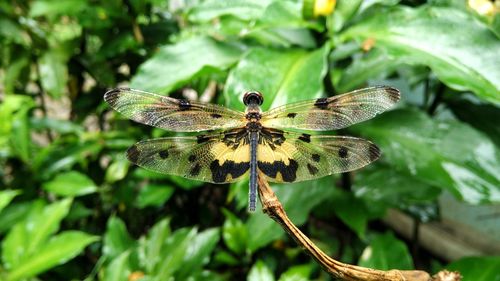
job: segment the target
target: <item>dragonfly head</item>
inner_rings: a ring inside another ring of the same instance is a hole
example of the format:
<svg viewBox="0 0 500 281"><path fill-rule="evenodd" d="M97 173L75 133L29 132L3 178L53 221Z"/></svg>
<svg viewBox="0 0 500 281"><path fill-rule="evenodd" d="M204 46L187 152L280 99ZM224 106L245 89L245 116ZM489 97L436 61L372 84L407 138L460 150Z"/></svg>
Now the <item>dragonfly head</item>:
<svg viewBox="0 0 500 281"><path fill-rule="evenodd" d="M264 99L261 93L256 91L250 91L245 93L243 99L243 103L246 105L244 106L255 105L259 106L262 105Z"/></svg>

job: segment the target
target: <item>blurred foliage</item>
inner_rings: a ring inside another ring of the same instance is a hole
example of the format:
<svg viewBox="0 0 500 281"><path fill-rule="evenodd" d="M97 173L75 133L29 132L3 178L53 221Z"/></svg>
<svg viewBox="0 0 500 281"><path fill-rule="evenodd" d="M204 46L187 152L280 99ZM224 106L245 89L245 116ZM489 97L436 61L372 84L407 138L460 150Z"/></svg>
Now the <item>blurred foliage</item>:
<svg viewBox="0 0 500 281"><path fill-rule="evenodd" d="M101 98L106 90L121 84L176 97L188 96L242 110L241 96L245 90L259 90L265 94L264 109L295 101L336 94L369 85L384 84L398 87L404 95L398 109L346 130L342 134L364 136L381 146L384 155L377 163L348 175L327 177L316 181L272 186L291 217L325 252L346 262L383 269L412 269L416 263L430 271L443 268L435 257L410 255L409 247L379 222L389 207L407 210L420 221L438 218L426 209L437 209L437 198L444 190L470 205L500 203L500 39L500 17L498 2L444 0L414 1L382 0L326 1L228 0L116 0L0 1L0 208L0 280L234 280L331 280L328 276L287 237L278 225L261 213L246 214L247 182L218 186L153 173L131 166L124 157L124 150L138 140L161 136L169 133L133 123L110 111ZM475 257L456 261L446 267L463 272L464 280L498 280L499 257Z"/></svg>

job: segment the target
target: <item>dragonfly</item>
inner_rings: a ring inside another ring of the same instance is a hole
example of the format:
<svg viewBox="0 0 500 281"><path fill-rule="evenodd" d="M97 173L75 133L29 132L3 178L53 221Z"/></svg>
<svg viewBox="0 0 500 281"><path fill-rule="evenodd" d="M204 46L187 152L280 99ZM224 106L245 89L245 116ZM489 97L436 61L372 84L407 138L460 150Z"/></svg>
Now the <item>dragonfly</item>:
<svg viewBox="0 0 500 281"><path fill-rule="evenodd" d="M105 93L104 100L114 109L130 119L140 123L176 132L199 132L193 136L165 137L140 141L129 148L126 153L129 161L144 168L158 172L216 184L231 183L249 175L249 193L248 212L254 212L256 208L257 192L257 177L259 172L268 182L289 183L315 179L336 173L348 172L361 168L378 159L382 153L374 143L361 138L346 136L309 134L303 131L324 131L341 129L372 118L395 105L400 100L400 92L396 88L385 86L374 86L331 97L301 101L280 106L264 112L260 108L264 100L261 92L251 91L244 93L243 102L246 107L244 112L233 110L219 105L175 98L128 88L116 88Z"/></svg>

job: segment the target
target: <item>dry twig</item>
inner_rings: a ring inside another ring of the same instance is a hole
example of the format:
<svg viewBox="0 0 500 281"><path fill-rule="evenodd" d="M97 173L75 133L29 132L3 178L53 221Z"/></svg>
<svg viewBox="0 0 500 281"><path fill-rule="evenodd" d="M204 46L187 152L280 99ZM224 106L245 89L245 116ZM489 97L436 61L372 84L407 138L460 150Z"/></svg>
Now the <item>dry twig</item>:
<svg viewBox="0 0 500 281"><path fill-rule="evenodd" d="M259 184L259 195L263 208L263 212L279 223L284 230L311 256L329 273L333 276L342 280L355 281L449 281L457 281L461 280L461 275L457 272L442 271L432 277L426 272L418 270L393 270L385 271L373 269L342 263L328 256L322 251L305 235L289 220L281 204L265 179L259 174L258 182Z"/></svg>

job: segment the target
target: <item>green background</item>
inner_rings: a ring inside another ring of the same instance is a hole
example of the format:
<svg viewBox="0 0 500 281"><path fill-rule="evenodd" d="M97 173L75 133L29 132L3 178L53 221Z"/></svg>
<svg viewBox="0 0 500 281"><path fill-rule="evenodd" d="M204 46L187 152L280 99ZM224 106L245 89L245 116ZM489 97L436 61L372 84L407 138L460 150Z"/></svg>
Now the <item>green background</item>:
<svg viewBox="0 0 500 281"><path fill-rule="evenodd" d="M154 173L135 167L126 160L123 152L136 141L173 134L126 120L103 103L103 94L112 87L125 86L180 98L189 94L242 111L241 95L248 90L259 90L265 95L264 109L304 99L330 96L371 85L389 85L401 89L402 99L396 109L338 133L367 138L381 147L383 155L376 163L347 175L337 175L303 183L272 185L291 219L329 255L344 262L382 269L421 269L434 273L445 268L462 272L465 281L499 280L500 257L467 257L450 263L419 249L419 243L402 239L380 221L390 207L403 210L419 222L440 221L438 197L444 192L469 205L491 205L500 203L500 17L498 11L482 15L461 0L402 1L392 0L362 1L338 1L332 15L306 18L314 1L236 0L177 1L99 0L37 0L0 2L0 254L0 280L187 280L332 280L274 222L259 211L252 215L246 212L248 181L229 185L212 185Z"/></svg>

